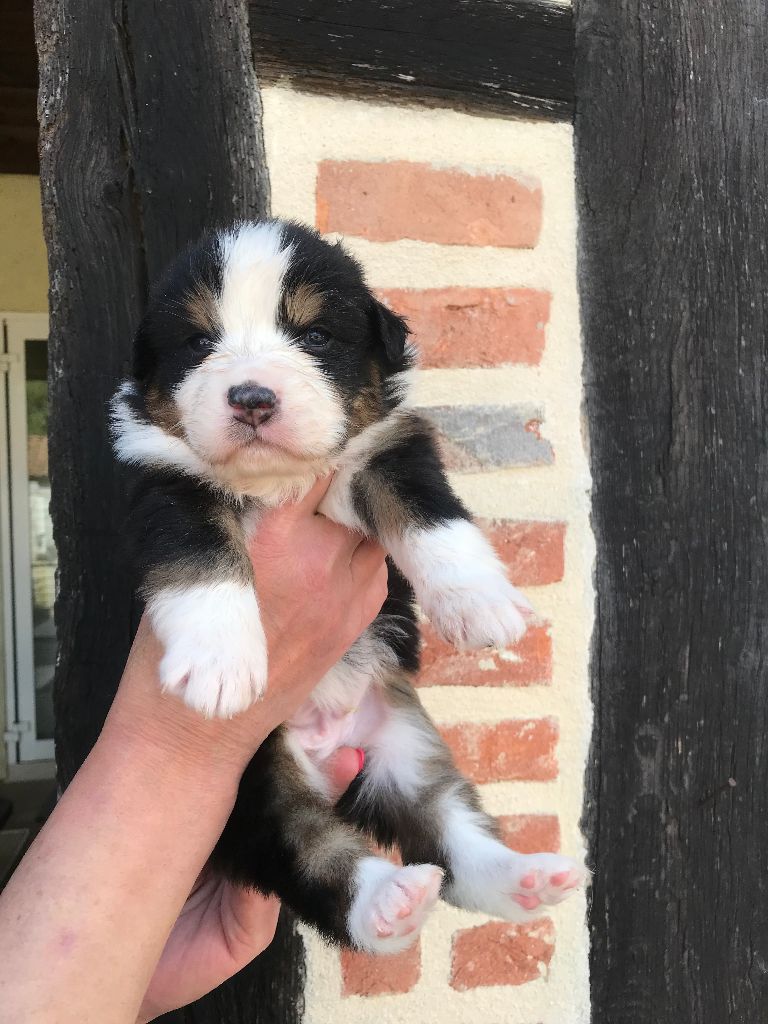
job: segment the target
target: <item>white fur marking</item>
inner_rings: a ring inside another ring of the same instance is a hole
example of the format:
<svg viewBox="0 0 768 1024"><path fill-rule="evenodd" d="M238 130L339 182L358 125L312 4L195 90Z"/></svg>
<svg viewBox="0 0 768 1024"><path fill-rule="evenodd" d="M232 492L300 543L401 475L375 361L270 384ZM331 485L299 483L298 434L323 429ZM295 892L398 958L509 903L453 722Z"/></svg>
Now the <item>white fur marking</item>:
<svg viewBox="0 0 768 1024"><path fill-rule="evenodd" d="M371 857L362 859L357 867L356 894L348 917L348 930L353 943L363 951L382 954L399 952L414 942L427 915L436 902L443 876L442 869L432 865L416 865L399 868L383 859Z"/></svg>
<svg viewBox="0 0 768 1024"><path fill-rule="evenodd" d="M482 816L467 807L455 793L447 793L440 808L444 824L444 850L453 877L445 892L445 900L466 910L479 911L511 921L526 921L535 913L541 914L541 907L559 903L585 882L586 873L583 867L571 859L552 853L521 854L510 850L484 830Z"/></svg>
<svg viewBox="0 0 768 1024"><path fill-rule="evenodd" d="M410 528L400 537L392 535L384 539L384 545L413 587L420 606L440 634L459 648L492 647L503 648L519 640L525 630L524 612L530 612L531 606L525 597L509 583L502 565L492 547L475 524L462 519L456 519L446 524L428 529Z"/></svg>
<svg viewBox="0 0 768 1024"><path fill-rule="evenodd" d="M223 274L220 313L226 348L232 355L253 355L256 348L261 331L274 332L282 289L282 281L290 259L290 247L284 247L282 226L276 222L242 224L221 235L223 259Z"/></svg>
<svg viewBox="0 0 768 1024"><path fill-rule="evenodd" d="M368 761L360 795L361 802L377 798L368 795L369 791L375 792L379 789L396 788L406 801L417 802L419 793L428 778L427 764L435 753L437 741L431 731L425 730L423 720L417 712L404 708L390 709L384 722L369 743L375 754Z"/></svg>
<svg viewBox="0 0 768 1024"><path fill-rule="evenodd" d="M125 463L161 467L170 466L193 475L206 475L207 465L198 458L186 442L167 433L159 427L142 421L137 418L125 400L127 396L134 393L135 387L132 381L124 381L111 402L111 423L113 434L113 447L118 458Z"/></svg>
<svg viewBox="0 0 768 1024"><path fill-rule="evenodd" d="M163 689L177 694L189 705L209 717L231 717L247 708L264 693L267 677L267 648L256 597L253 587L228 581L184 589L166 590L151 598L147 607L154 629L165 650L160 667L160 678Z"/></svg>

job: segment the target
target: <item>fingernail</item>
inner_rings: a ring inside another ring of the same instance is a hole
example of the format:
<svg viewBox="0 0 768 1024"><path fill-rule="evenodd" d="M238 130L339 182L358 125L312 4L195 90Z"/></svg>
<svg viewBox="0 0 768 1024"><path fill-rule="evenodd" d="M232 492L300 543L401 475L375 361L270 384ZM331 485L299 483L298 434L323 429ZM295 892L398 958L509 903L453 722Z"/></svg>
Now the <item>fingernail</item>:
<svg viewBox="0 0 768 1024"><path fill-rule="evenodd" d="M365 751L361 748L355 748L358 760L358 774L362 771L364 766L365 760Z"/></svg>

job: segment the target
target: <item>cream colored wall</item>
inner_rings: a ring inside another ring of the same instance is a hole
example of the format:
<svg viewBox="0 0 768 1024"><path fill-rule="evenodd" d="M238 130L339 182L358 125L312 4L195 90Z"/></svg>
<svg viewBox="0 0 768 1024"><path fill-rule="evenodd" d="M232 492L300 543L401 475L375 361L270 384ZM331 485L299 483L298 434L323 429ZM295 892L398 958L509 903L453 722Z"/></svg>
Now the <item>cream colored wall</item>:
<svg viewBox="0 0 768 1024"><path fill-rule="evenodd" d="M20 175L0 175L0 311L48 312L48 283L46 250L43 238L39 186L39 180L36 176Z"/></svg>
<svg viewBox="0 0 768 1024"><path fill-rule="evenodd" d="M577 855L584 849L579 823L583 805L583 777L591 726L588 661L594 601L592 586L593 540L589 523L589 472L583 443L581 357L576 279L576 228L572 132L570 126L476 117L451 110L415 108L301 94L282 87L264 88L265 133L275 213L315 223L315 168L319 159L405 160L493 169L542 180L545 212L540 244L533 249L494 249L436 245L406 240L383 244L348 238L348 247L360 258L374 287L438 287L452 285L526 285L550 290L553 298L544 359L539 367L422 371L418 386L418 405L530 402L546 409L546 433L558 455L552 465L455 476L452 482L476 514L492 517L563 520L568 523L565 574L561 583L528 590L537 611L555 623L553 686L520 688L436 687L420 691L426 707L441 724L556 715L560 720L559 777L554 783L497 783L481 787L486 808L494 814L553 813L561 819L563 852ZM422 950L422 975L414 990L404 995L341 998L339 956L307 931L309 973L306 1024L336 1024L339 1019L377 1024L411 1021L465 1024L582 1024L589 1019L588 950L584 896L579 896L554 910L557 933L556 951L547 975L520 987L488 987L460 993L447 986L452 932L485 919L440 904L425 928Z"/></svg>

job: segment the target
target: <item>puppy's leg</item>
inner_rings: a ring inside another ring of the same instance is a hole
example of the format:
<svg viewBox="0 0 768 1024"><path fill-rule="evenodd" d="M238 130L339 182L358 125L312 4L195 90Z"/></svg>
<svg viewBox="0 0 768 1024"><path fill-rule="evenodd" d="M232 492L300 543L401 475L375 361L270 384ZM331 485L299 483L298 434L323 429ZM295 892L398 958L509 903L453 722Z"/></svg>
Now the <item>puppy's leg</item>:
<svg viewBox="0 0 768 1024"><path fill-rule="evenodd" d="M135 560L141 571L141 589L152 625L165 650L159 672L163 688L181 696L187 704L208 716L229 717L244 710L263 693L267 675L266 642L253 583L251 564L247 555L237 512L200 484L189 479L166 476L146 478L134 497L133 516Z"/></svg>
<svg viewBox="0 0 768 1024"><path fill-rule="evenodd" d="M274 893L329 940L373 953L394 953L411 944L437 898L443 872L431 863L399 868L382 858L372 856L362 835L340 818L325 790L326 782L285 727L273 733L262 745L243 776L236 805L213 856L213 865L232 881L268 893Z"/></svg>
<svg viewBox="0 0 768 1024"><path fill-rule="evenodd" d="M339 474L320 508L329 517L377 537L413 587L417 601L436 629L449 641L461 647L506 646L517 641L525 630L524 615L532 610L529 602L508 581L504 567L446 478L431 426L418 415L401 412L393 415L355 462Z"/></svg>
<svg viewBox="0 0 768 1024"><path fill-rule="evenodd" d="M365 768L338 806L347 819L367 829L382 845L399 845L405 862L424 861L438 864L447 869L442 898L464 909L477 910L510 920L522 920L542 906L560 902L585 880L585 870L573 860L553 853L522 854L511 851L499 839L495 821L483 812L475 788L459 774L448 749L421 706L409 682L402 677L391 680L382 694L387 706L386 719L367 748Z"/></svg>

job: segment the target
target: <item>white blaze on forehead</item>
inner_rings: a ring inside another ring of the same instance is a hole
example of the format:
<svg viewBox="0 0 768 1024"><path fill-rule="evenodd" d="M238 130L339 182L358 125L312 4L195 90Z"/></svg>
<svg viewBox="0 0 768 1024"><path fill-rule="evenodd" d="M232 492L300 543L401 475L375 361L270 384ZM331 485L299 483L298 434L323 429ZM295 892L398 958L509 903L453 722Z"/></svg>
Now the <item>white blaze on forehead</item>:
<svg viewBox="0 0 768 1024"><path fill-rule="evenodd" d="M273 223L243 224L221 236L223 262L222 289L220 301L220 313L223 330L222 347L227 353L237 355L250 355L259 350L260 343L270 348L274 345L283 278L289 263L291 247L284 245L281 225Z"/></svg>

